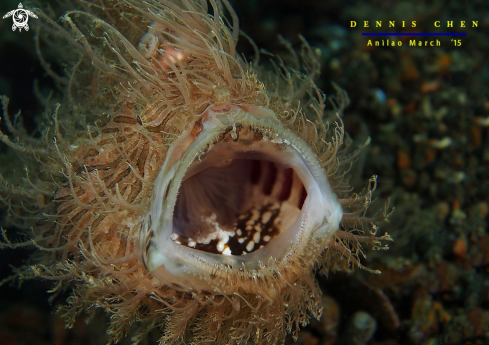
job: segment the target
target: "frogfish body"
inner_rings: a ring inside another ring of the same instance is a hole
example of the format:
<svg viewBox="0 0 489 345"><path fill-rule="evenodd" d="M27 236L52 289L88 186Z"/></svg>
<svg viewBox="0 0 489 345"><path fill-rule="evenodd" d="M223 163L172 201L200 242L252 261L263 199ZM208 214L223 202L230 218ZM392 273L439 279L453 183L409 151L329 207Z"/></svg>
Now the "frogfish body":
<svg viewBox="0 0 489 345"><path fill-rule="evenodd" d="M111 344L119 341L135 328L132 341L138 343L149 331L160 330L161 344L243 344L249 341L266 344L281 343L289 332L296 338L300 327L321 316L321 293L314 276L316 271L346 269L355 264L361 267L362 241L380 250L380 240L390 240L388 234L375 238L376 224L387 216L366 217L366 212L376 181L374 176L363 193L351 195L345 175L359 150L353 151L347 145L340 116L348 101L344 91L332 98L333 110L326 110L326 96L313 84L319 73L318 53L305 42L295 64L302 70L290 69L277 57L270 72L241 58L235 50L239 34L238 19L227 0L123 0L115 1L80 2L80 10L67 11L57 23L41 9L32 9L39 17L39 36L61 47L60 56L73 64L67 76L55 76L60 86L59 104L51 104L53 118L40 124L42 137L31 137L13 123L8 114L8 99L3 97L4 123L9 133L0 133L0 138L20 160L13 175L11 167L2 172L0 199L8 207L9 221L25 231L26 241L14 244L4 232L3 247L34 246L31 262L5 281L39 278L55 281L55 286L72 292L60 310L69 328L77 315L103 309L112 316L108 331ZM223 15L224 9L230 13L231 25Z"/></svg>

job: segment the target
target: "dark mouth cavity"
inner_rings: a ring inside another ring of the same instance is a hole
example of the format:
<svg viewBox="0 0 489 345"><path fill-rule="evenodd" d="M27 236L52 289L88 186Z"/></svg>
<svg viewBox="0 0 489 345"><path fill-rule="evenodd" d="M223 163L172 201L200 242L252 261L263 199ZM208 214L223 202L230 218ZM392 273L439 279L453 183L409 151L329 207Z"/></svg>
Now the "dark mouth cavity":
<svg viewBox="0 0 489 345"><path fill-rule="evenodd" d="M212 144L203 157L197 157L187 171L179 190L173 216L173 230L170 238L178 244L210 253L229 255L245 255L266 246L271 241L295 222L303 206L307 193L303 183L293 168L273 160L270 151L279 152L281 147L270 142L264 143L261 138L254 143L261 143L255 147L241 130L238 138L233 139L229 132ZM246 145L246 150L239 150L242 145Z"/></svg>

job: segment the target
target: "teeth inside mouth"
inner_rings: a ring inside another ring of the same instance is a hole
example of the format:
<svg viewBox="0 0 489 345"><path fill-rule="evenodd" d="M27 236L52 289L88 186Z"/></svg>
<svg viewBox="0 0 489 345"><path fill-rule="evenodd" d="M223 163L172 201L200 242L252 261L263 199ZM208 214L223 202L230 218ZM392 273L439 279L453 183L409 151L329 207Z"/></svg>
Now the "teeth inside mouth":
<svg viewBox="0 0 489 345"><path fill-rule="evenodd" d="M299 176L291 166L277 160L275 156L286 149L283 144L264 141L260 134L250 128L238 128L235 141L231 136L234 132L228 132L212 144L212 148L194 160L184 176L175 205L171 239L178 244L210 253L228 255L245 255L263 247L294 224L302 209L307 195L305 187Z"/></svg>

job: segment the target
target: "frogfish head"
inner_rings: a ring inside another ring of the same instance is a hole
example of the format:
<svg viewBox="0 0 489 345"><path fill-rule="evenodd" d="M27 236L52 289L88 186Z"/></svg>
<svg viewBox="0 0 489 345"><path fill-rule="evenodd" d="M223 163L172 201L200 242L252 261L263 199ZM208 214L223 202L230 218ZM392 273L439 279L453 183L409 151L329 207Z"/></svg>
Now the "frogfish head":
<svg viewBox="0 0 489 345"><path fill-rule="evenodd" d="M333 110L326 109L326 96L313 84L319 73L318 53L304 41L300 55L293 53L301 70L291 69L277 57L268 70L253 63L247 62L235 52L240 28L237 17L227 0L126 0L83 3L84 11L67 11L58 24L40 9L34 9L47 39L56 38L60 47L69 43L73 49L62 56L75 61L67 76L59 76L61 104L52 104L53 120L43 124L43 138L30 137L12 123L7 112L8 100L3 97L4 119L10 134L0 133L0 139L23 159L20 168L29 172L23 178L3 172L0 196L9 209L9 220L28 230L26 243L12 243L5 232L2 247L34 246L35 252L29 265L18 269L19 274L6 280L40 278L53 280L73 293L60 308L69 327L82 311L89 313L101 308L112 316L108 329L111 343L121 340L135 325L134 342L140 342L150 330L160 329L162 344L184 343L240 344L249 341L268 344L281 343L289 332L296 338L299 327L322 315L321 293L314 276L317 269L324 273L360 265L361 242L381 250L380 240L390 240L388 234L376 237L377 222L386 219L386 213L370 217L365 215L377 180L374 176L363 193L351 194L346 175L362 146L353 151L345 139L341 117L348 100L343 90L330 98ZM223 16L224 7L231 15L232 25Z"/></svg>

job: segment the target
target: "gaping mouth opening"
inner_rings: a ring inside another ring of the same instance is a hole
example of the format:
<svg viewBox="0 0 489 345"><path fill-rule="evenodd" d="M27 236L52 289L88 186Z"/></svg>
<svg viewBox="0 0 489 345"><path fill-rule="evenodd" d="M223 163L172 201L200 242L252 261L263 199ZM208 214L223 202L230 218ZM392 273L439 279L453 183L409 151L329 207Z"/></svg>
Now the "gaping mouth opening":
<svg viewBox="0 0 489 345"><path fill-rule="evenodd" d="M302 209L307 195L306 188L294 168L273 159L273 155L267 154L267 150L276 150L276 144L262 145L260 151L232 151L220 146L229 145L229 133L220 139L206 155L195 160L185 174L175 205L171 238L178 244L210 253L228 255L246 255L265 246L294 224ZM244 129L238 128L237 145L243 136Z"/></svg>
<svg viewBox="0 0 489 345"><path fill-rule="evenodd" d="M289 260L293 256L306 251L307 246L327 240L338 228L343 211L329 184L325 170L308 144L294 132L281 124L272 111L264 107L241 107L230 105L217 111L209 109L194 122L190 126L170 148L165 162L155 182L151 206L142 227L140 242L144 261L149 271L164 281L177 281L182 277L199 285L199 278L207 269L211 280L213 275L226 275L229 267L245 267L248 271L259 270L266 265Z"/></svg>

